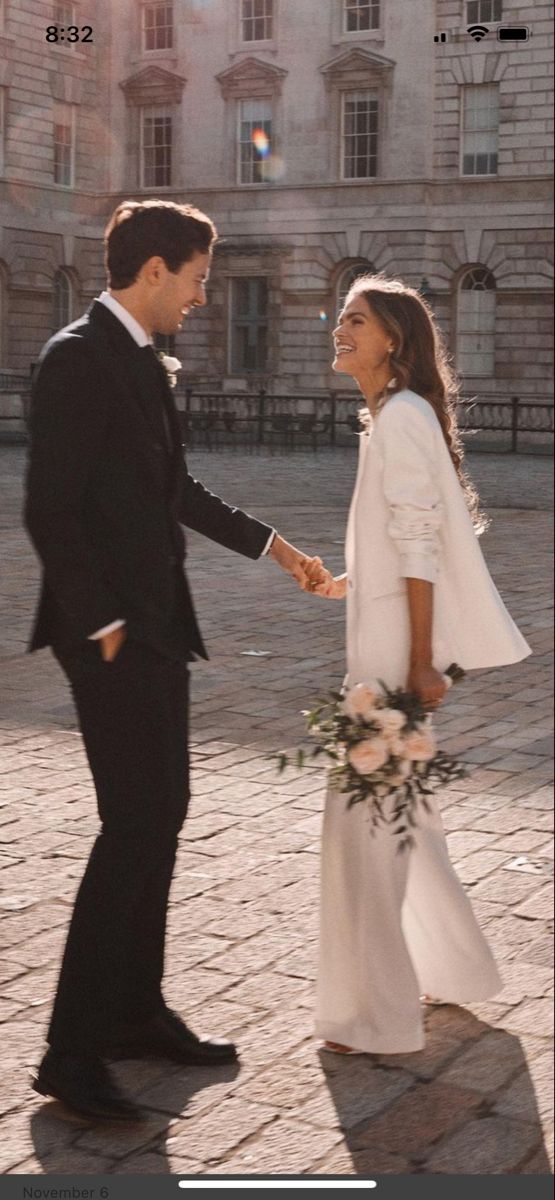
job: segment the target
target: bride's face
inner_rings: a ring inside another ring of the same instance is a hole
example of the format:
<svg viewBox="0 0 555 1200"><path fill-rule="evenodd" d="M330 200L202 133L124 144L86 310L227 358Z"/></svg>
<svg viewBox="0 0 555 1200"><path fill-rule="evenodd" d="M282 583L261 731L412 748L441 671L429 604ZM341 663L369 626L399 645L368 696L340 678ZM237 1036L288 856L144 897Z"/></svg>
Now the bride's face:
<svg viewBox="0 0 555 1200"><path fill-rule="evenodd" d="M338 324L333 333L335 356L332 366L335 371L348 374L356 378L361 374L374 373L387 366L392 345L391 338L362 295L356 295L344 308L339 316Z"/></svg>

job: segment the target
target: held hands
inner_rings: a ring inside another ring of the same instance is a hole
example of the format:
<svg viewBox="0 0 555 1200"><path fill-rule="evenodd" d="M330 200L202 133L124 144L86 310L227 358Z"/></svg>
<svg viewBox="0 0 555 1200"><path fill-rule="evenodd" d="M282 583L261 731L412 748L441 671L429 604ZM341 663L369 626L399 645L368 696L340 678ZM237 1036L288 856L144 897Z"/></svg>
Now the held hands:
<svg viewBox="0 0 555 1200"><path fill-rule="evenodd" d="M292 575L302 590L313 593L318 593L318 589L328 584L332 577L328 571L323 567L322 560L318 557L311 558L303 553L280 537L276 535L269 552L269 557L275 560L283 570Z"/></svg>

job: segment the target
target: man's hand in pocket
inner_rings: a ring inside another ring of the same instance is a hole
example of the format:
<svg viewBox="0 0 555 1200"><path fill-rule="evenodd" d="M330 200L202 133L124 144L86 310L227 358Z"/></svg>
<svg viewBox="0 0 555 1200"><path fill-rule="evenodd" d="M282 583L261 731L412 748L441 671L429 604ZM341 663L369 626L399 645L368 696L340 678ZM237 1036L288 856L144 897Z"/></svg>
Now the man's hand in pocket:
<svg viewBox="0 0 555 1200"><path fill-rule="evenodd" d="M100 638L100 648L102 657L105 662L113 662L117 656L127 636L125 626L121 626Z"/></svg>

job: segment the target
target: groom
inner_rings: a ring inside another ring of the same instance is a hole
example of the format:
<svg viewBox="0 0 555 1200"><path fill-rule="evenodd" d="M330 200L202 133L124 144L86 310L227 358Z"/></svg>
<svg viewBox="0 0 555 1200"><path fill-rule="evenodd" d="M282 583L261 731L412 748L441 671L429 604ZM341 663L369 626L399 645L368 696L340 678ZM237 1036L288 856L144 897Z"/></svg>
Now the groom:
<svg viewBox="0 0 555 1200"><path fill-rule="evenodd" d="M161 990L168 895L180 830L186 814L189 795L188 722L188 661L206 655L184 570L184 525L253 560L267 554L309 591L324 577L318 560L309 560L263 523L224 502L191 477L184 462L177 412L165 370L152 347L152 333L174 334L192 308L203 306L216 230L209 217L189 206L151 200L120 204L107 226L105 241L109 287L83 317L55 335L44 347L34 379L25 521L43 565L42 591L30 650L50 645L69 681L96 790L101 824L75 903L43 1059L33 1086L40 1094L55 1096L75 1111L95 1119L141 1119L140 1110L118 1089L103 1060L107 1056L159 1056L181 1064L219 1064L237 1060L234 1044L195 1035L165 1003Z"/></svg>

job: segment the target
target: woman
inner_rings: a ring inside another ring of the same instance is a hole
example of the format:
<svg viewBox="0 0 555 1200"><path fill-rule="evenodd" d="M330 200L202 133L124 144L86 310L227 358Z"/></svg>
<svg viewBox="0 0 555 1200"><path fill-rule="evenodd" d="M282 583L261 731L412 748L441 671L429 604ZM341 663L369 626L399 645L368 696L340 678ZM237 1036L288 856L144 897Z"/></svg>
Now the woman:
<svg viewBox="0 0 555 1200"><path fill-rule="evenodd" d="M379 680L414 691L430 710L442 702L447 687L442 673L453 661L468 669L515 663L531 652L507 612L488 573L475 535L481 523L476 495L465 476L453 408L455 385L432 313L418 292L398 281L369 276L357 279L349 292L334 335L334 369L354 377L365 399L358 474L349 517L346 545L347 574L314 588L319 595L347 599L348 685ZM320 957L317 996L317 1031L327 1049L342 1053L405 1053L423 1048L422 1000L434 997L454 1004L483 1000L499 991L503 982L449 859L437 803L432 801L430 814L419 809L414 848L400 854L389 827L372 836L363 804L346 811L345 796L329 792L324 817Z"/></svg>

